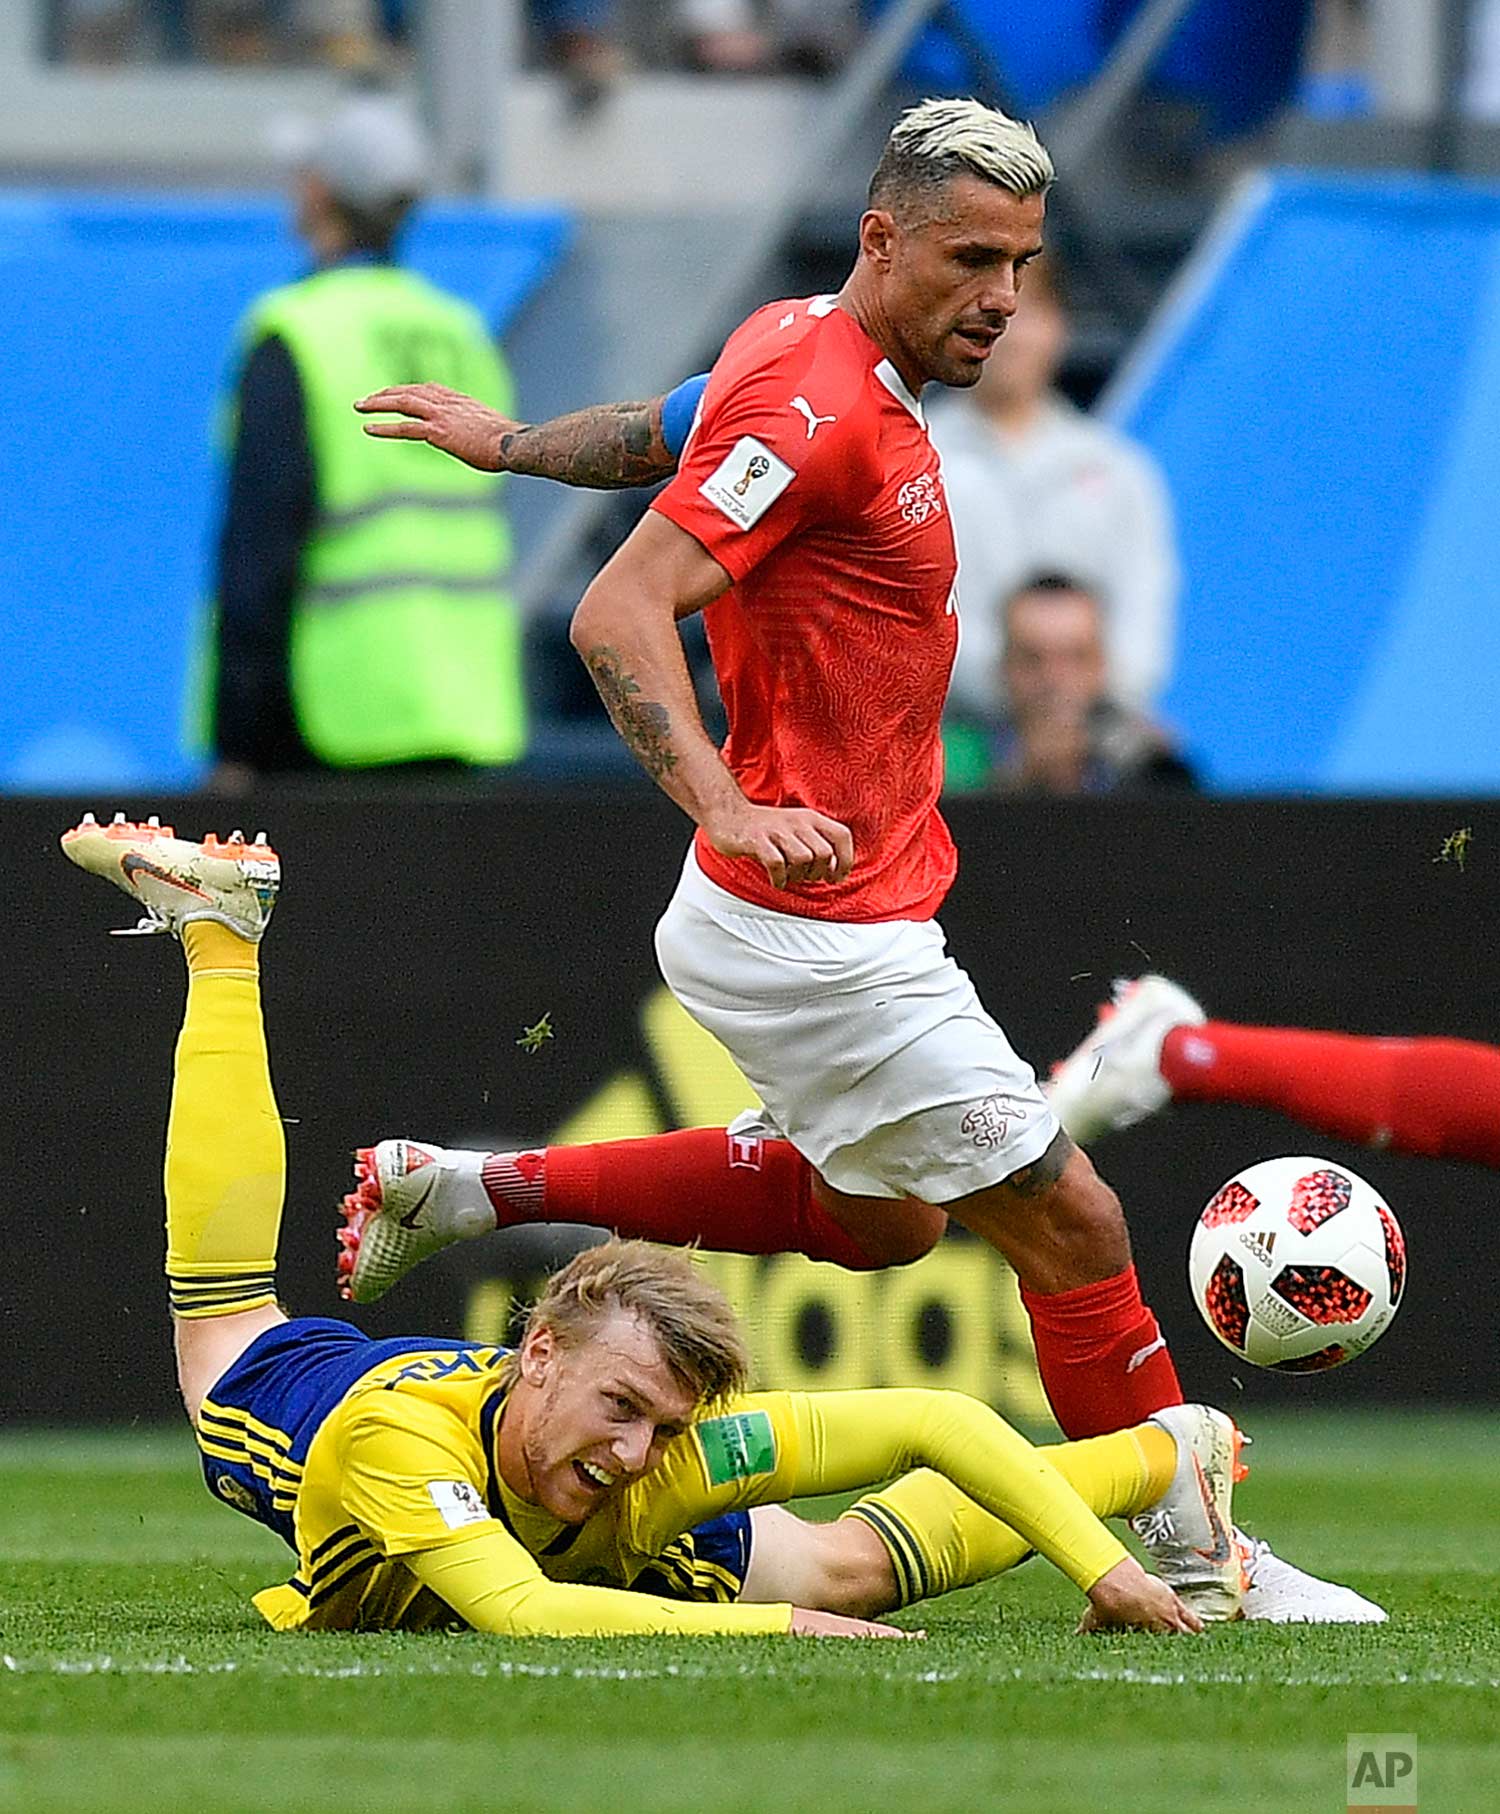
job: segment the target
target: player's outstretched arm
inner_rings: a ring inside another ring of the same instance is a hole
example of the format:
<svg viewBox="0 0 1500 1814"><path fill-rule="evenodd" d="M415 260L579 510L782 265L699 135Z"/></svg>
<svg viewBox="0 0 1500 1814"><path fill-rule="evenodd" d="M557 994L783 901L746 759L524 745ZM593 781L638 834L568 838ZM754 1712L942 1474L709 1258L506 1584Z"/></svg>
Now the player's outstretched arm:
<svg viewBox="0 0 1500 1814"><path fill-rule="evenodd" d="M873 1621L782 1605L675 1601L629 1590L549 1581L506 1533L492 1529L404 1558L414 1574L474 1629L509 1636L718 1635L787 1634L805 1636L905 1638L916 1634Z"/></svg>
<svg viewBox="0 0 1500 1814"><path fill-rule="evenodd" d="M854 854L849 829L830 817L807 808L770 808L747 800L704 729L676 623L703 608L730 587L730 576L692 536L659 513L648 512L587 590L572 620L571 637L620 735L651 778L702 828L720 854L758 860L777 888L844 878L852 867Z"/></svg>
<svg viewBox="0 0 1500 1814"><path fill-rule="evenodd" d="M1081 1633L1114 1628L1141 1629L1165 1633L1202 1633L1203 1621L1162 1579L1148 1574L1134 1558L1127 1556L1088 1590L1089 1607L1078 1628Z"/></svg>
<svg viewBox="0 0 1500 1814"><path fill-rule="evenodd" d="M678 463L663 434L663 398L596 405L534 425L511 419L471 397L434 383L389 387L358 400L353 407L363 415L400 415L404 420L366 421L364 431L374 438L425 442L478 470L540 477L583 488L616 489L654 484L672 475Z"/></svg>

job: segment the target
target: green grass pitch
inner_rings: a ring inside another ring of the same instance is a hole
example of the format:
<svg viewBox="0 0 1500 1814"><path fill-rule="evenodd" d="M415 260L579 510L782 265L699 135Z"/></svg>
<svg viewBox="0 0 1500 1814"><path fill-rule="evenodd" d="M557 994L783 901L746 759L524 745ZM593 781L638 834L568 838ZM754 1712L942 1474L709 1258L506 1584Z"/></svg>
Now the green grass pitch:
<svg viewBox="0 0 1500 1814"><path fill-rule="evenodd" d="M260 1627L246 1594L288 1572L282 1546L204 1493L187 1438L174 1433L0 1436L0 1807L7 1814L108 1814L306 1810L322 1814L540 1814L544 1810L701 1810L721 1814L933 1810L1146 1814L1247 1809L1302 1814L1344 1809L1346 1737L1352 1732L1415 1734L1422 1813L1500 1808L1500 1593L1494 1564L1500 1461L1490 1424L1477 1417L1313 1416L1260 1420L1241 1514L1291 1557L1344 1578L1391 1606L1391 1624L1368 1629L1222 1628L1199 1640L1073 1636L1076 1595L1042 1564L906 1616L929 1631L925 1642L900 1645L753 1641L507 1642L470 1637L274 1636Z"/></svg>

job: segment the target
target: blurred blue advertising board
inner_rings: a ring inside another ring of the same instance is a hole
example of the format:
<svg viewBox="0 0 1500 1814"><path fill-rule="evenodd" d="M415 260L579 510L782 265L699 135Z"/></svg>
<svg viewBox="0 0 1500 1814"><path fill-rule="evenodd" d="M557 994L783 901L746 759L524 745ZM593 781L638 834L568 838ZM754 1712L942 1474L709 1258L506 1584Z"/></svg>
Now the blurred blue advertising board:
<svg viewBox="0 0 1500 1814"><path fill-rule="evenodd" d="M1186 577L1177 672L1165 705L1219 789L1423 794L1500 791L1500 236L1500 192L1440 179L1282 174L1250 181L1190 263L1142 344L1103 400L1104 413L1142 439L1165 467L1178 515Z"/></svg>

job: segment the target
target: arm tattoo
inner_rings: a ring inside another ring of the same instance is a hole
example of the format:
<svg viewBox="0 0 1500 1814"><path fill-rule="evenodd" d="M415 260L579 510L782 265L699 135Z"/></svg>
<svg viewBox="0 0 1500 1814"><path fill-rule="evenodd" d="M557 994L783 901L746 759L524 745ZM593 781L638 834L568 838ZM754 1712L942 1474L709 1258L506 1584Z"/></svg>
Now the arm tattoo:
<svg viewBox="0 0 1500 1814"><path fill-rule="evenodd" d="M586 653L585 663L611 719L629 749L654 781L660 782L677 767L678 756L671 746L671 720L666 706L639 699L639 683L624 670L621 654L610 646L597 646Z"/></svg>
<svg viewBox="0 0 1500 1814"><path fill-rule="evenodd" d="M501 437L500 454L505 471L547 478L583 488L611 489L650 485L669 477L677 468L677 458L667 449L662 432L662 400L598 405L542 423L511 430Z"/></svg>
<svg viewBox="0 0 1500 1814"><path fill-rule="evenodd" d="M1031 1164L1011 1174L1005 1181L1006 1186L1022 1197L1038 1196L1057 1182L1076 1148L1066 1131L1060 1131L1041 1156Z"/></svg>

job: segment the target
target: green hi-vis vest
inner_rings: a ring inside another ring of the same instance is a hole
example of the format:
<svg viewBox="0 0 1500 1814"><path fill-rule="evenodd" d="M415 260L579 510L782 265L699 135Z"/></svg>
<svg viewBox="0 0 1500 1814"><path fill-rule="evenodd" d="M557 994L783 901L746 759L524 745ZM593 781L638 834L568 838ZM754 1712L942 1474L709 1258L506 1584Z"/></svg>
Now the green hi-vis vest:
<svg viewBox="0 0 1500 1814"><path fill-rule="evenodd" d="M351 407L356 398L393 383L438 381L509 413L513 405L509 376L478 312L396 266L347 264L267 294L253 307L245 324L246 352L265 337L279 337L295 361L303 392L317 498L315 524L302 556L290 636L290 693L301 735L312 752L329 766L352 767L440 758L499 765L522 754L526 733L519 622L503 586L510 558L509 530L497 505L498 478L471 469L426 444L373 439Z"/></svg>

